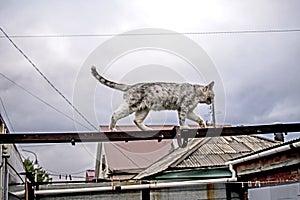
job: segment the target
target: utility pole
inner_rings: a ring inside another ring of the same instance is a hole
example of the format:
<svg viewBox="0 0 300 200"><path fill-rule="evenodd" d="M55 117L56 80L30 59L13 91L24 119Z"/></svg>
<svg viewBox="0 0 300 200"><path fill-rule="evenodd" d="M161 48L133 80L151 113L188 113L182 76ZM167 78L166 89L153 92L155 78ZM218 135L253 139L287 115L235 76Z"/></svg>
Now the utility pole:
<svg viewBox="0 0 300 200"><path fill-rule="evenodd" d="M25 200L30 200L34 199L34 193L33 184L34 180L32 178L31 173L26 170L26 177L25 192Z"/></svg>
<svg viewBox="0 0 300 200"><path fill-rule="evenodd" d="M4 158L3 161L4 163L3 168L4 166L3 175L3 200L8 200L8 169L7 158Z"/></svg>
<svg viewBox="0 0 300 200"><path fill-rule="evenodd" d="M3 144L1 147L2 149L2 153L3 167L2 165L3 169L3 180L2 185L3 183L3 188L2 199L4 200L8 200L8 173L9 175L8 166L8 158L10 157L9 150L9 146L7 144Z"/></svg>
<svg viewBox="0 0 300 200"><path fill-rule="evenodd" d="M9 146L8 144L2 144L1 146L0 144L1 153L0 151L1 155L0 174L0 199L7 200L8 200L8 180L9 176L8 165L8 158L10 157ZM9 132L3 119L0 112L0 135L3 135L8 133ZM2 188L2 192L1 190Z"/></svg>
<svg viewBox="0 0 300 200"><path fill-rule="evenodd" d="M0 145L0 199L3 199L3 171L2 171L4 164L4 159L2 157L2 149Z"/></svg>

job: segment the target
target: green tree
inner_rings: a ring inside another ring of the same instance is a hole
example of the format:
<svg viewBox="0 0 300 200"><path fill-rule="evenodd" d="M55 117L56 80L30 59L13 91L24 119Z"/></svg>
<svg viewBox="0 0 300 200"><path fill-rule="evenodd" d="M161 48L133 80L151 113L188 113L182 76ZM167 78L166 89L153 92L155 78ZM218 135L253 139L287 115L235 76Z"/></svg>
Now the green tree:
<svg viewBox="0 0 300 200"><path fill-rule="evenodd" d="M43 169L42 168L38 168L37 171L38 176L37 177L37 182L51 182L52 178L50 178L48 173ZM23 160L25 161L23 162L28 172L30 172L31 175L33 180L35 179L35 171L33 161L32 161L27 158L27 159Z"/></svg>

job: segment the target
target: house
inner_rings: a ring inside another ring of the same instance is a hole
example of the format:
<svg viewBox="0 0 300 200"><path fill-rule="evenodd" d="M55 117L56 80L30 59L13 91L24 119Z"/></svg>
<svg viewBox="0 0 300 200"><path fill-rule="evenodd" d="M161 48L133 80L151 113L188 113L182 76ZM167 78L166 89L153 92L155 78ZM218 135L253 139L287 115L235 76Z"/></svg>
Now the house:
<svg viewBox="0 0 300 200"><path fill-rule="evenodd" d="M255 136L228 136L226 137L208 137L190 140L185 148L170 149L172 150L165 154L155 162L144 168L136 166L135 172L125 171L125 166L120 172L109 167L109 159L104 158L102 164L104 169L108 169L107 177L114 177L110 179L106 178L104 180L98 178L95 182L58 185L41 185L39 189L35 193L39 199L55 199L59 198L90 199L113 199L117 198L122 199L179 199L244 199L244 194L247 188L238 182L240 177L236 174L236 168L233 168L234 165L226 163L237 157L245 156L265 148L271 148L283 142L270 140ZM127 159L127 153L132 153L132 149L119 146L119 150L126 150L124 154L114 151ZM104 142L99 144L101 150L99 155L103 155L108 156L107 152L103 153L103 149L108 149L103 147ZM134 142L123 142L119 144L127 145ZM116 155L111 159L117 159ZM129 177L128 181L123 177ZM130 160L132 165L134 160Z"/></svg>
<svg viewBox="0 0 300 200"><path fill-rule="evenodd" d="M105 179L112 180L127 180L132 178L155 162L157 161L170 152L174 149L171 139L159 142L155 141L142 141L120 142L99 143L97 151L97 159L95 169L95 179L101 180ZM120 126L122 127L116 127L120 130L125 131L132 131L138 129L134 126ZM150 126L155 130L159 130L162 128L160 126ZM107 132L107 126L101 126L100 129ZM163 128L168 129L172 129L174 126L164 126Z"/></svg>
<svg viewBox="0 0 300 200"><path fill-rule="evenodd" d="M264 149L252 153L232 160L226 163L232 165L236 170L238 178L238 182L245 188L245 196L247 195L249 199L262 199L266 200L281 199L299 199L300 193L300 139L297 139Z"/></svg>
<svg viewBox="0 0 300 200"><path fill-rule="evenodd" d="M295 170L299 164L295 160L299 146L299 142L283 144L279 141L275 141L251 135L238 136L207 137L190 139L185 148L175 148L171 140L164 140L160 142L156 141L140 143L136 141L114 143L114 142L99 143L97 155L97 160L98 172L95 171L96 182L77 182L75 183L40 185L35 189L34 193L38 199L56 199L60 198L81 199L113 199L117 198L122 199L224 199L244 199L244 197L257 195L257 191L245 184L250 178L257 178L251 174L260 173L258 177L261 177L267 174L260 171L256 172L254 167L252 171L249 167L243 168L244 161L254 161L254 165L257 165L255 159L259 159L263 156L270 156L273 152L276 159L277 153L286 151L283 155L282 164L278 165L277 170L280 171L280 165L283 169L288 162L287 169L293 169L290 174L296 174ZM23 193L19 192L10 192L11 196L15 195L22 198ZM289 185L293 191L298 188L294 185ZM255 133L259 132L266 126L261 126ZM90 172L87 176L92 177L94 172ZM266 152L262 154L264 148L267 148ZM284 160L287 156L292 156L291 158ZM250 170L250 174L242 174ZM261 183L256 181L256 187ZM261 164L262 160L258 160L258 164ZM249 131L244 134L252 134ZM124 161L125 165L121 165ZM103 178L99 177L103 174ZM111 144L111 146L104 146Z"/></svg>
<svg viewBox="0 0 300 200"><path fill-rule="evenodd" d="M95 180L127 180L131 179L135 176L166 155L173 151L175 146L174 141L170 140L165 140L158 142L153 140L151 141L142 141L120 142L98 143L96 164L95 167ZM174 125L151 125L150 127L154 130L160 131L161 130L172 130L174 127ZM117 126L117 129L124 132L129 131L140 131L136 126L132 126ZM100 126L100 131L109 131L107 126ZM190 125L190 127L194 128L198 128L198 126Z"/></svg>
<svg viewBox="0 0 300 200"><path fill-rule="evenodd" d="M193 199L241 199L243 194L243 193L240 187L236 187L235 183L230 184L229 181L236 181L235 172L225 163L234 158L241 156L279 144L280 142L262 138L255 136L233 136L229 137L210 137L198 139L194 139L188 143L187 148L179 148L168 154L133 178L151 182L155 181L158 184L162 183L176 186L175 182L179 186L154 190L150 192L151 199L158 199L167 197L171 199L184 199L187 194Z"/></svg>
<svg viewBox="0 0 300 200"><path fill-rule="evenodd" d="M245 155L266 148L273 146L279 143L279 142L255 136L232 136L228 137L209 137L191 140L186 148L179 148L164 157L159 161L140 173L134 178L139 179L163 179L172 178L176 172L177 179L186 177L183 172L190 172L194 171L200 174L189 176L190 177L196 178L199 176L204 179L201 174L204 170L219 169L217 170L223 169L228 170L228 166L224 163L234 158ZM207 176L209 174L203 174L203 176Z"/></svg>

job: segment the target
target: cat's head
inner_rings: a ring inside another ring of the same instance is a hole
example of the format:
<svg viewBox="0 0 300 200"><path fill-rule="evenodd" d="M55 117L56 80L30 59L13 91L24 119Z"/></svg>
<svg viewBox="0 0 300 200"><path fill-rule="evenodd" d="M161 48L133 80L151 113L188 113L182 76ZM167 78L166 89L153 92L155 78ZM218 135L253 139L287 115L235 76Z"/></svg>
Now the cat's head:
<svg viewBox="0 0 300 200"><path fill-rule="evenodd" d="M214 90L213 92L214 81L212 81L212 82L208 84L208 85L201 88L201 92L202 90L200 97L200 103L212 104L214 101Z"/></svg>

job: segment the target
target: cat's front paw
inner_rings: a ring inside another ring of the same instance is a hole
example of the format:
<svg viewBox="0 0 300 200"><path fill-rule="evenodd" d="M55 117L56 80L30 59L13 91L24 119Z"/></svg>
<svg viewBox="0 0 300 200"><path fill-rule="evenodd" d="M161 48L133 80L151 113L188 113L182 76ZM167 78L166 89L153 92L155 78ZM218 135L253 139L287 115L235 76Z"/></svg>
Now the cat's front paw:
<svg viewBox="0 0 300 200"><path fill-rule="evenodd" d="M184 126L180 126L181 131L183 129L187 129L191 128L187 125L182 125Z"/></svg>
<svg viewBox="0 0 300 200"><path fill-rule="evenodd" d="M114 128L111 127L109 128L110 132L117 132L118 131L117 128L114 127Z"/></svg>
<svg viewBox="0 0 300 200"><path fill-rule="evenodd" d="M200 121L199 124L200 128L206 128L206 125L204 121Z"/></svg>

